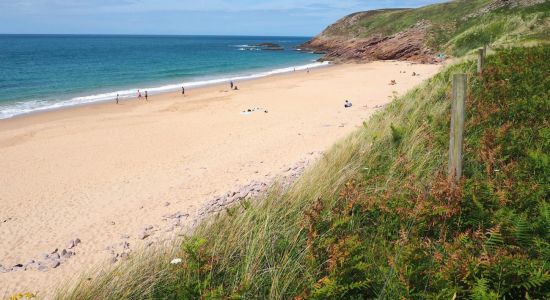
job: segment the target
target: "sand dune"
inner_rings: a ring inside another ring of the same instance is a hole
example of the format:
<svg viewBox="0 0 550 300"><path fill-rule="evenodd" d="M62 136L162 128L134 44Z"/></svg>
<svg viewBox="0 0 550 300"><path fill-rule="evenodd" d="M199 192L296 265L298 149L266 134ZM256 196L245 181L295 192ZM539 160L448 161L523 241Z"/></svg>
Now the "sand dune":
<svg viewBox="0 0 550 300"><path fill-rule="evenodd" d="M54 286L93 266L101 264L109 265L115 252L120 254L158 240L166 231L168 224L165 216L179 212L190 215L180 217L182 223L188 223L207 200L255 180L260 181L279 175L312 152L324 151L336 141L352 131L381 106L389 102L394 91L401 94L438 72L440 66L411 64L403 62L375 62L361 65L341 65L304 72L298 72L238 83L240 91L229 91L226 85L189 90L185 97L178 93L151 96L148 102L135 100L123 101L120 105L105 103L31 115L0 121L0 264L7 268L31 260L50 262L55 249L75 251L76 255L60 260L61 264L55 268L48 264L39 271L36 263L29 269L0 273L0 297L16 292L37 292L46 298ZM83 241L70 250L68 242L77 238ZM345 109L343 105L346 98L353 102L353 108ZM140 237L144 232L151 235L144 239ZM396 80L397 85L389 85L390 80ZM410 76L413 71L421 76Z"/></svg>

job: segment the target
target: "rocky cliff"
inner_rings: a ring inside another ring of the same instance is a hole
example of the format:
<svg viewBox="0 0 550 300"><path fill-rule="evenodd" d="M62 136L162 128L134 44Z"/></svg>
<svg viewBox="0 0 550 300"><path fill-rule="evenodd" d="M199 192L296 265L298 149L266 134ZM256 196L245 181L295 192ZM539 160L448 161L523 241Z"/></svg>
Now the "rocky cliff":
<svg viewBox="0 0 550 300"><path fill-rule="evenodd" d="M343 18L330 26L319 35L300 47L310 51L326 53L322 59L337 62L347 61L404 60L419 62L434 62L437 53L456 54L465 50L457 50L453 44L458 36L471 34L473 37L466 36L466 47L476 47L493 42L500 38L498 24L493 28L487 25L495 22L496 14L501 14L501 19L515 13L518 9L543 3L546 0L458 0L445 3L432 5L415 9L388 9L354 13ZM481 28L482 32L471 32L473 27ZM518 26L513 24L509 26Z"/></svg>

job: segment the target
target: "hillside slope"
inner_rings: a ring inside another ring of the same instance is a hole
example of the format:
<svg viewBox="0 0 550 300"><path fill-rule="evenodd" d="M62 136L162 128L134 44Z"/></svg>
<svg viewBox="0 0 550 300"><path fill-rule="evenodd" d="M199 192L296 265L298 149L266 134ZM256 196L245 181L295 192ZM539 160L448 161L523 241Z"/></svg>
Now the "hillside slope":
<svg viewBox="0 0 550 300"><path fill-rule="evenodd" d="M58 293L58 299L414 299L499 299L548 299L550 295L550 142L550 46L501 50L488 58L484 76L477 75L475 62L469 61L452 66L410 93L396 100L386 109L364 123L364 127L334 147L287 192L275 188L266 198L254 202L245 201L203 224L177 247L133 257L99 278L82 280L77 287ZM465 71L470 77L465 139L464 176L459 185L448 183L446 176L452 74ZM183 259L181 264L169 264L174 257Z"/></svg>
<svg viewBox="0 0 550 300"><path fill-rule="evenodd" d="M322 60L341 61L363 61L396 59L423 62L432 62L437 54L442 53L453 56L460 56L471 50L487 44L500 45L516 43L520 41L550 39L550 2L543 0L457 0L446 3L432 5L415 9L387 9L355 13L345 17L329 27L318 36L301 46L302 48L327 54Z"/></svg>

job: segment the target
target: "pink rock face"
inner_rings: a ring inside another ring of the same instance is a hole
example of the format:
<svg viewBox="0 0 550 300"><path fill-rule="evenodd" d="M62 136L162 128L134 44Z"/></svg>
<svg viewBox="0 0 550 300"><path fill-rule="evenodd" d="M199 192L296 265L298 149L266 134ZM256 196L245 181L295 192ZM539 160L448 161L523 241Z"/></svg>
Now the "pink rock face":
<svg viewBox="0 0 550 300"><path fill-rule="evenodd" d="M392 36L375 36L367 38L354 38L348 39L340 37L330 37L320 36L315 38L304 46L307 48L318 51L325 51L327 54L321 59L339 62L346 61L362 61L385 60L403 60L419 62L429 62L435 54L432 50L424 46L426 35L426 26L419 26L404 31Z"/></svg>

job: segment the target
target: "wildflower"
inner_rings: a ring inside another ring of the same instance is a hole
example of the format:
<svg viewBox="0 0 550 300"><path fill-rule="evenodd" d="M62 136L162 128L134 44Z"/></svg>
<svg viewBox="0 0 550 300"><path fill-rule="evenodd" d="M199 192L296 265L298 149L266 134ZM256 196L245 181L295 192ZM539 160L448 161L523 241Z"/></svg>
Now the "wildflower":
<svg viewBox="0 0 550 300"><path fill-rule="evenodd" d="M178 258L173 259L170 263L173 265L177 265L181 263L182 263L182 259Z"/></svg>

